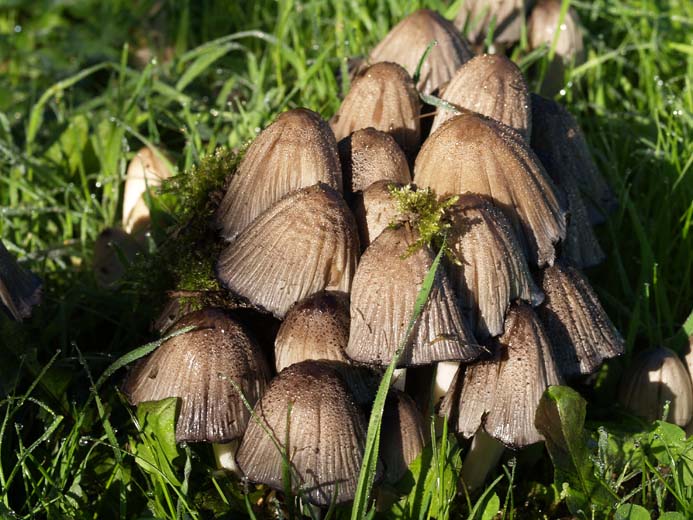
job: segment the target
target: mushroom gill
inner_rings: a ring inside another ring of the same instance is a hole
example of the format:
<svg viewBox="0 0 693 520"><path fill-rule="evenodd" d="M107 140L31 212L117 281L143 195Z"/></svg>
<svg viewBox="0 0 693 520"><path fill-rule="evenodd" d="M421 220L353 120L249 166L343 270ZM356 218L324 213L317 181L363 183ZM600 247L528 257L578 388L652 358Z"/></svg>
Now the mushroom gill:
<svg viewBox="0 0 693 520"><path fill-rule="evenodd" d="M31 317L32 307L41 303L42 291L41 280L31 272L22 268L0 240L0 309L4 309L14 320L19 321Z"/></svg>
<svg viewBox="0 0 693 520"><path fill-rule="evenodd" d="M462 4L454 21L455 26L461 30L465 30L468 40L475 45L482 45L487 36L487 33L493 22L493 42L509 45L519 41L523 23L533 1L523 0L465 0Z"/></svg>
<svg viewBox="0 0 693 520"><path fill-rule="evenodd" d="M403 185L387 181L379 181L372 184L361 193L356 194L353 203L353 210L359 232L360 244L364 251L388 226L396 221L400 213L397 202L392 196L390 191L391 187L399 187Z"/></svg>

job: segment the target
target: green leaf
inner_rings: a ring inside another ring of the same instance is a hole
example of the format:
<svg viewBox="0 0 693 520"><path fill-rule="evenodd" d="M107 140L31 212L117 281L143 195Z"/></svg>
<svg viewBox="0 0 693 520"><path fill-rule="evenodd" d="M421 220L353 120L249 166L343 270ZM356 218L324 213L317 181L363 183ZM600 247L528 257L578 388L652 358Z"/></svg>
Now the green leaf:
<svg viewBox="0 0 693 520"><path fill-rule="evenodd" d="M638 505L632 504L626 504L619 506L615 513L614 520L650 520L651 517L648 511L643 507Z"/></svg>
<svg viewBox="0 0 693 520"><path fill-rule="evenodd" d="M659 520L686 520L686 518L682 513L676 512L664 512L659 516Z"/></svg>
<svg viewBox="0 0 693 520"><path fill-rule="evenodd" d="M497 516L500 509L500 500L497 494L493 493L487 501L481 514L481 520L493 520Z"/></svg>
<svg viewBox="0 0 693 520"><path fill-rule="evenodd" d="M84 149L88 141L89 125L87 119L84 115L78 115L72 118L68 126L46 152L46 157L58 164L67 164L70 172L75 173L81 164Z"/></svg>
<svg viewBox="0 0 693 520"><path fill-rule="evenodd" d="M670 465L677 462L684 453L689 449L686 442L686 435L685 431L676 425L662 421L656 421L654 430L650 433L649 438L650 450L659 463L665 465Z"/></svg>

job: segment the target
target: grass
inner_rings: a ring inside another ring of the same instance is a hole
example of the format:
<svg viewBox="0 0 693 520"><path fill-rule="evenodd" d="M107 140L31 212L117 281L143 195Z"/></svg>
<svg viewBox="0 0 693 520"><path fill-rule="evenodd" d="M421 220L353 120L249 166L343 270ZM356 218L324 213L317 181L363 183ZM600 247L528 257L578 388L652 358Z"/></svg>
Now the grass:
<svg viewBox="0 0 693 520"><path fill-rule="evenodd" d="M98 287L91 269L93 241L104 228L118 224L126 164L144 143L163 147L179 173L202 168L232 168L232 161L200 162L220 147L240 151L280 110L304 105L330 117L348 86L348 57L363 55L402 17L421 5L452 16L457 6L441 1L337 1L177 2L31 2L19 0L0 7L0 235L6 247L46 281L45 303L33 319L20 326L0 317L0 513L25 518L235 517L249 514L248 503L256 516L287 513L275 494L250 486L247 490L214 471L210 448L152 441L151 432L166 434L144 411L133 412L115 389L119 375L103 380L102 374L121 356L154 339L148 325L157 312L155 292L169 281L134 278L117 292ZM620 498L596 509L595 516L610 516L624 503L652 510L691 513L691 481L686 473L689 446L664 426L636 423L610 406L621 370L639 350L661 343L681 352L686 339L681 327L693 306L693 88L693 7L688 1L599 0L573 3L587 28L587 62L569 72L569 84L558 97L580 121L599 165L619 196L620 208L598 232L608 261L588 273L608 312L627 340L627 354L601 370L595 389L584 389L592 458L583 463ZM426 490L410 508L391 509L389 517L485 517L498 510L504 519L567 515L567 494L551 480L552 463L541 449L521 451L485 494L432 507L433 496L443 496L433 484L413 487ZM207 183L164 196L162 214L182 219L215 183L213 174ZM439 455L459 448L456 444L437 451L434 473L421 468L418 481L443 482L446 468ZM518 48L513 57L530 75L541 65L542 55ZM165 240L152 258L167 261ZM347 508L335 508L335 517L350 516ZM182 284L193 290L200 280L193 278Z"/></svg>

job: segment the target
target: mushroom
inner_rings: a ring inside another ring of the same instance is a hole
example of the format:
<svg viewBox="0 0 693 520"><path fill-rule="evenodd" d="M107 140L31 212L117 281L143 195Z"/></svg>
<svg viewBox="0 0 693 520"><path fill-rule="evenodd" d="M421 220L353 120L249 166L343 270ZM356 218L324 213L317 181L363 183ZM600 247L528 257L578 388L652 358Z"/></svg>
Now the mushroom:
<svg viewBox="0 0 693 520"><path fill-rule="evenodd" d="M217 276L227 288L281 319L292 304L309 295L325 289L349 292L359 250L358 234L353 216L340 195L328 186L320 184L292 192L268 209L222 251L216 266Z"/></svg>
<svg viewBox="0 0 693 520"><path fill-rule="evenodd" d="M530 94L523 74L513 62L504 56L484 54L473 58L460 67L447 85L443 86L440 97L457 108L470 110L496 120L518 131L528 143L530 139L531 124ZM432 122L431 133L455 114L451 111L440 109Z"/></svg>
<svg viewBox="0 0 693 520"><path fill-rule="evenodd" d="M624 350L623 340L617 330L611 322L586 278L575 268L557 260L554 266L546 268L541 275L541 285L545 295L544 303L537 310L550 338L555 358L562 374L567 380L595 372L605 360L623 354Z"/></svg>
<svg viewBox="0 0 693 520"><path fill-rule="evenodd" d="M426 140L416 160L414 180L419 187L430 187L440 195L453 195L470 192L488 196L505 214L521 242L529 260L539 266L552 265L555 255L554 244L565 237L566 229L565 216L555 192L555 187L537 158L518 133L506 126L483 116L470 113L464 113L447 121Z"/></svg>
<svg viewBox="0 0 693 520"><path fill-rule="evenodd" d="M127 376L123 389L132 405L172 397L181 397L181 407L176 426L176 441L181 442L213 442L219 466L237 472L234 455L238 439L243 435L250 416L243 399L252 405L262 396L270 376L269 367L259 347L240 324L218 309L209 308L186 315L176 323L174 331L193 325L193 330L168 339L158 349L138 363Z"/></svg>
<svg viewBox="0 0 693 520"><path fill-rule="evenodd" d="M370 63L385 62L394 62L404 67L409 74L414 75L421 60L431 44L435 43L421 68L417 88L425 94L431 94L450 79L456 70L465 62L473 57L473 53L466 43L459 35L457 29L437 12L421 8L408 16L396 25L370 53L369 58Z"/></svg>
<svg viewBox="0 0 693 520"><path fill-rule="evenodd" d="M413 158L420 146L421 133L419 116L421 107L417 91L409 74L400 66L394 63L377 63L368 68L354 80L338 111L329 122L337 140L342 140L358 130L370 127L390 134L407 155Z"/></svg>
<svg viewBox="0 0 693 520"><path fill-rule="evenodd" d="M424 445L424 420L411 397L405 393L396 389L390 389L386 401L382 418L382 424L380 436L380 454L384 467L384 481L393 484L397 482L404 476L410 465L420 454Z"/></svg>
<svg viewBox="0 0 693 520"><path fill-rule="evenodd" d="M0 307L12 318L17 321L29 318L33 307L41 302L42 294L42 287L41 280L31 272L22 268L0 240Z"/></svg>
<svg viewBox="0 0 693 520"><path fill-rule="evenodd" d="M310 502L321 507L353 500L363 459L367 426L365 419L339 373L328 365L318 361L304 361L284 369L270 384L262 399L256 405L253 412L254 419L249 424L238 451L238 463L244 474L252 481L262 483L282 491L288 483L282 481L285 461L290 465L292 476L291 491Z"/></svg>
<svg viewBox="0 0 693 520"><path fill-rule="evenodd" d="M520 39L521 30L526 16L533 1L529 0L465 0L462 4L454 22L455 26L462 30L472 44L479 46L483 44L489 30L493 26L493 41L506 46L512 45Z"/></svg>
<svg viewBox="0 0 693 520"><path fill-rule="evenodd" d="M356 194L353 204L353 210L359 232L360 244L364 251L386 228L398 220L400 213L397 201L391 196L391 188L403 186L389 181L379 181L372 184L361 193Z"/></svg>
<svg viewBox="0 0 693 520"><path fill-rule="evenodd" d="M94 244L93 268L97 283L103 287L112 287L124 276L129 265L133 263L142 250L141 246L134 237L122 229L114 228L107 228L100 233Z"/></svg>
<svg viewBox="0 0 693 520"><path fill-rule="evenodd" d="M293 191L319 183L323 183L340 193L342 189L342 176L335 138L327 123L316 113L303 107L285 112L255 138L247 150L235 173L231 177L228 188L215 216L217 226L226 240L231 240L243 231L261 214L285 196Z"/></svg>

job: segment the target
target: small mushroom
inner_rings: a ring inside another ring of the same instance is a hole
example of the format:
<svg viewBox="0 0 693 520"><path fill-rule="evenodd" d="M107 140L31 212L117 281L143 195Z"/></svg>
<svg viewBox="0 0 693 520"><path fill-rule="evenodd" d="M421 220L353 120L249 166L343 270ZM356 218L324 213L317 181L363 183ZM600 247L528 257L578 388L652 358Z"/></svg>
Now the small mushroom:
<svg viewBox="0 0 693 520"><path fill-rule="evenodd" d="M393 484L399 481L407 471L410 465L420 454L424 445L424 420L411 397L396 389L390 389L386 401L382 418L382 424L380 438L380 454L384 467L384 481Z"/></svg>
<svg viewBox="0 0 693 520"><path fill-rule="evenodd" d="M141 246L133 236L121 229L115 228L107 228L100 233L95 242L94 247L93 268L97 283L103 287L112 287L123 278L128 268L135 260L137 256L142 250Z"/></svg>
<svg viewBox="0 0 693 520"><path fill-rule="evenodd" d="M493 41L503 45L511 45L520 40L521 29L533 0L465 0L462 4L455 19L455 26L462 30L472 44L479 46L483 44L489 30L493 25Z"/></svg>
<svg viewBox="0 0 693 520"><path fill-rule="evenodd" d="M335 138L327 123L316 113L303 107L284 112L252 142L233 176L215 217L217 226L226 240L231 240L243 231L261 214L285 196L293 191L319 183L323 183L340 193L342 189L342 176Z"/></svg>
<svg viewBox="0 0 693 520"><path fill-rule="evenodd" d="M32 307L39 304L42 298L42 284L40 279L34 274L20 266L12 254L8 251L0 239L0 308L9 313L10 317L17 321L29 318L32 311Z"/></svg>
<svg viewBox="0 0 693 520"><path fill-rule="evenodd" d="M353 204L353 209L358 228L361 247L364 251L389 225L396 222L400 214L397 202L391 195L391 187L399 187L403 185L387 181L379 181L372 184L361 193L356 194Z"/></svg>
<svg viewBox="0 0 693 520"><path fill-rule="evenodd" d="M419 9L397 24L371 52L369 58L370 63L383 62L395 62L403 67L413 76L430 43L437 42L422 65L417 88L425 94L431 94L450 79L456 70L465 62L474 56L466 42L459 36L457 29L437 12L425 9Z"/></svg>

